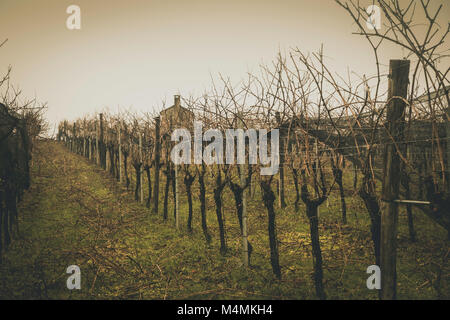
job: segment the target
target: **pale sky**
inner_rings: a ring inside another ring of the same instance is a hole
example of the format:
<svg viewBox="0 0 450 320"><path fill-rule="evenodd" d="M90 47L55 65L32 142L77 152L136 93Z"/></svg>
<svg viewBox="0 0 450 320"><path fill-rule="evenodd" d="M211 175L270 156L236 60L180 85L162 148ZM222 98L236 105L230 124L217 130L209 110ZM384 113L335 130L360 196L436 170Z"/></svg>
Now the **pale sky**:
<svg viewBox="0 0 450 320"><path fill-rule="evenodd" d="M149 111L161 108L161 100L166 99L170 107L175 93L201 95L211 82L211 74L222 73L237 81L244 77L248 71L256 71L260 63L273 61L277 51L297 47L306 52L318 50L322 43L330 66L337 72L345 73L348 68L362 74L375 74L372 51L364 38L352 34L356 29L347 13L332 0L229 0L225 1L205 0L160 1L148 0L0 0L0 43L8 37L8 41L0 50L0 76L12 65L12 84L22 89L24 96L48 103L47 117L52 125L63 119L72 119L97 112L107 106L113 111L130 107L136 111ZM81 30L67 30L66 25L66 9L71 3L81 7ZM403 51L387 46L381 53L381 62L387 65L389 60L403 58ZM450 4L448 0L432 0L433 5L444 3L442 14L444 25L450 20ZM361 5L368 5L373 2L361 0Z"/></svg>

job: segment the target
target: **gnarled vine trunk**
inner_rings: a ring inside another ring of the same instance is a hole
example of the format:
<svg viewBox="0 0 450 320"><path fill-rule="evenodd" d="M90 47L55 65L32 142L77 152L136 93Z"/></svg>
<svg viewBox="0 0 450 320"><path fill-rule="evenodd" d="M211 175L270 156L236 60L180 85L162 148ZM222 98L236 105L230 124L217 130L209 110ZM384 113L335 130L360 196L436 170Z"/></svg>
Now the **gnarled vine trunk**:
<svg viewBox="0 0 450 320"><path fill-rule="evenodd" d="M223 256L227 251L227 248L225 236L225 228L223 219L222 214L222 198L221 198L223 190L225 186L225 184L222 180L220 172L220 168L217 176L216 179L216 184L214 190L214 199L216 207L216 214L218 222L219 227L220 239L220 251Z"/></svg>
<svg viewBox="0 0 450 320"><path fill-rule="evenodd" d="M267 181L261 180L261 188L263 192L263 198L264 204L267 210L268 216L268 230L269 238L270 256L273 273L275 274L278 279L281 279L281 269L279 263L278 243L276 231L276 217L274 207L275 196L273 191L271 187L271 181Z"/></svg>
<svg viewBox="0 0 450 320"><path fill-rule="evenodd" d="M200 171L198 179L199 183L199 194L200 204L201 218L202 230L205 237L206 242L209 244L211 241L211 237L209 234L207 226L206 211L206 199L205 176L205 171L206 173L205 165L206 164L202 163L202 168Z"/></svg>

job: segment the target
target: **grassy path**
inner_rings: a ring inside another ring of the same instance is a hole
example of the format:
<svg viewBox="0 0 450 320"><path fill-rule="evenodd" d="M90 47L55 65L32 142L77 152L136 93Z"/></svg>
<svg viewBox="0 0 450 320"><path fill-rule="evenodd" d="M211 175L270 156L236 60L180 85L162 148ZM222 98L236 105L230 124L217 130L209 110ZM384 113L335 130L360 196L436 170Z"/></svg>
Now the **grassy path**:
<svg viewBox="0 0 450 320"><path fill-rule="evenodd" d="M151 214L149 210L133 201L130 194L119 188L104 172L81 157L70 153L61 145L51 142L41 142L37 146L34 158L32 188L26 195L20 209L20 232L9 249L0 268L0 298L51 299L90 299L94 298L153 299L195 298L242 297L243 291L233 284L247 276L240 272L239 253L234 257L220 257L216 246L207 247L200 233L192 235L176 233L170 222L164 223L160 217ZM81 268L82 290L71 290L66 289L66 279L70 276L64 272L69 265L77 265ZM249 292L257 298L265 296Z"/></svg>
<svg viewBox="0 0 450 320"><path fill-rule="evenodd" d="M208 204L209 225L214 242L207 247L199 227L198 204L194 203L194 233L175 232L172 221L163 222L161 215L152 215L148 209L132 200L132 194L120 188L105 172L81 157L70 153L61 145L55 142L38 142L33 158L32 186L20 206L20 229L0 266L0 299L226 299L315 299L314 293L308 224L303 214L292 213L292 208L277 211L278 232L283 280L279 281L273 277L270 266L265 211L260 201L251 201L253 215L249 216L250 240L254 247L253 267L248 271L242 268L237 224L230 195L225 195L227 239L230 250L226 256L220 256L218 246L218 233L212 204ZM377 293L366 289L366 267L372 264L372 252L367 217L349 211L349 226L338 225L339 214L331 207L321 209L321 242L324 259L325 287L329 298L376 299ZM418 216L416 222L420 237L419 243L411 244L407 241L406 225L401 215L399 247L399 292L401 298L448 298L448 247L443 240L445 235L425 218ZM65 269L70 265L78 265L81 269L81 290L67 290Z"/></svg>

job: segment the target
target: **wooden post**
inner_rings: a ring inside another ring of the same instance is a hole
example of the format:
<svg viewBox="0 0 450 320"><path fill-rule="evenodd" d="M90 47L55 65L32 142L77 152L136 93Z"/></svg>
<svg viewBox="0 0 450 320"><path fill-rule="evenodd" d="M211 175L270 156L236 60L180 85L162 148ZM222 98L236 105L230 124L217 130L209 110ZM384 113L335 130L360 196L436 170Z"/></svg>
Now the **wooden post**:
<svg viewBox="0 0 450 320"><path fill-rule="evenodd" d="M139 159L140 163L139 172L140 172L139 176L140 182L139 180L140 190L140 202L143 203L143 164L142 145L142 135L143 134L139 133Z"/></svg>
<svg viewBox="0 0 450 320"><path fill-rule="evenodd" d="M284 208L286 207L285 198L285 186L284 171L285 149L285 145L284 140L286 136L286 130L284 127L280 127L280 140L279 138L280 145L280 149L279 147L280 153L279 173L278 178L278 198L279 206L280 208ZM276 112L276 117L278 124L281 124L281 119L280 112Z"/></svg>
<svg viewBox="0 0 450 320"><path fill-rule="evenodd" d="M101 165L103 169L106 169L106 157L104 145L104 134L103 119L103 115L104 114L100 113L100 125L99 123L100 129L99 145L100 151L100 159Z"/></svg>
<svg viewBox="0 0 450 320"><path fill-rule="evenodd" d="M179 230L179 210L179 206L178 181L178 165L176 164L174 164L175 172L174 178L175 182L175 204L175 215L176 225L176 229ZM166 161L170 161L170 159L166 159Z"/></svg>
<svg viewBox="0 0 450 320"><path fill-rule="evenodd" d="M280 162L279 166L280 192L279 199L280 197L280 208L284 208L286 207L285 196L285 177L284 172L285 152L285 135L283 134L280 138ZM283 130L283 133L285 133L285 130Z"/></svg>
<svg viewBox="0 0 450 320"><path fill-rule="evenodd" d="M64 121L63 128L63 132L64 132L63 136L63 140L66 147L67 147L67 125L66 121Z"/></svg>
<svg viewBox="0 0 450 320"><path fill-rule="evenodd" d="M96 123L96 162L99 167L100 165L100 158L99 143L100 131L100 127L98 121Z"/></svg>
<svg viewBox="0 0 450 320"><path fill-rule="evenodd" d="M316 177L319 182L321 178L319 176L320 173L319 168L319 156L318 145L318 141L319 140L315 139L315 144L316 164L316 171L317 177ZM317 213L319 216L320 212L320 206L317 206Z"/></svg>
<svg viewBox="0 0 450 320"><path fill-rule="evenodd" d="M76 123L74 123L73 126L73 139L72 148L72 152L77 153L78 150L77 149L78 144L77 143L77 132Z"/></svg>
<svg viewBox="0 0 450 320"><path fill-rule="evenodd" d="M155 171L154 176L155 174L153 193L153 200L154 204L153 209L153 213L158 213L159 193L159 182L160 160L160 154L161 150L160 139L160 118L159 116L155 118Z"/></svg>
<svg viewBox="0 0 450 320"><path fill-rule="evenodd" d="M250 187L248 193L249 193L249 197L252 198L255 196L256 189L257 183L256 179L253 179L253 177L250 177ZM248 167L249 169L250 170L254 170L251 165L250 163Z"/></svg>
<svg viewBox="0 0 450 320"><path fill-rule="evenodd" d="M384 170L382 188L381 219L381 267L381 299L386 300L396 299L396 247L398 212L398 203L393 201L398 199L399 191L399 183L401 176L401 164L399 153L403 145L399 142L403 140L405 100L406 101L408 83L410 60L391 60L390 64L388 88L387 121L386 125L388 140L385 147L384 162Z"/></svg>
<svg viewBox="0 0 450 320"><path fill-rule="evenodd" d="M92 160L92 139L90 135L88 138L88 144L89 150L88 152L89 160Z"/></svg>
<svg viewBox="0 0 450 320"><path fill-rule="evenodd" d="M450 105L447 109L446 116L446 147L447 153L446 170L447 176L446 174L447 189L447 193L450 194Z"/></svg>
<svg viewBox="0 0 450 320"><path fill-rule="evenodd" d="M83 157L86 157L86 142L85 129L83 129Z"/></svg>
<svg viewBox="0 0 450 320"><path fill-rule="evenodd" d="M106 130L106 131L104 135L104 140L105 152L105 170L108 172L110 169L110 165L111 161L109 152L108 148L109 138L109 128L107 125Z"/></svg>
<svg viewBox="0 0 450 320"><path fill-rule="evenodd" d="M248 250L248 243L247 220L247 192L244 188L245 188L247 176L246 167L245 163L240 165L240 180L241 188L243 188L242 196L242 230L243 252L243 263L245 267L249 267ZM244 127L243 122L241 116L238 120L238 127L243 130ZM243 131L239 132L239 136L240 141L244 141L244 149L245 147L245 139Z"/></svg>
<svg viewBox="0 0 450 320"><path fill-rule="evenodd" d="M121 123L119 123L118 130L118 137L119 155L119 181L122 185L123 180L122 175L122 153L121 136Z"/></svg>

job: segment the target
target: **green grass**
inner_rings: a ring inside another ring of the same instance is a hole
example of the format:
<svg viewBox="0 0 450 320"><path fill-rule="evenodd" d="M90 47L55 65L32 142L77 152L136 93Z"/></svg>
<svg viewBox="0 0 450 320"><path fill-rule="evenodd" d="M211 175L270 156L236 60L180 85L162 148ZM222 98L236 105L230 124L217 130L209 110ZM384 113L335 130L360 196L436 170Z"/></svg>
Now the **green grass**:
<svg viewBox="0 0 450 320"><path fill-rule="evenodd" d="M201 231L197 181L193 184L194 202L193 234L186 232L187 210L187 198L180 178L180 201L181 231L175 231L171 199L168 222L162 220L164 174L161 179L160 213L156 215L139 203L134 201L132 192L128 192L102 170L81 157L70 153L61 145L53 142L39 142L36 147L32 169L32 187L20 205L20 229L0 266L0 298L7 299L316 299L312 276L312 261L308 224L302 205L297 214L292 206L295 198L293 183L287 178L287 209L277 209L277 225L282 281L273 276L270 264L267 227L267 217L258 186L249 202L249 239L254 248L251 268L245 269L241 262L239 227L232 195L228 187L223 196L228 252L224 257L219 254L218 230L212 193L212 178L208 176L207 210L208 224L213 240L211 245L207 245ZM366 289L366 268L374 262L368 215L362 202L348 190L348 225L341 224L340 205L336 192L332 194L329 206L325 204L320 207L320 230L324 264L324 286L329 299L377 299L377 292ZM398 296L402 299L449 299L449 269L447 258L449 249L445 232L419 212L415 212L415 223L418 241L412 244L408 238L406 215L402 208L399 219L398 278ZM81 267L82 289L70 291L66 287L66 267L74 264ZM352 186L352 176L345 176L345 186Z"/></svg>

